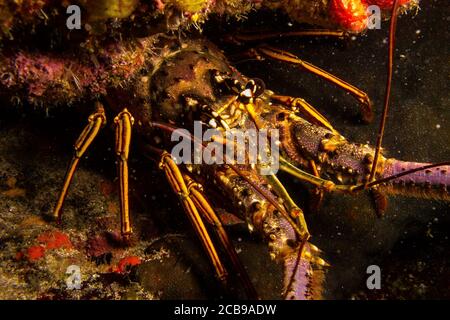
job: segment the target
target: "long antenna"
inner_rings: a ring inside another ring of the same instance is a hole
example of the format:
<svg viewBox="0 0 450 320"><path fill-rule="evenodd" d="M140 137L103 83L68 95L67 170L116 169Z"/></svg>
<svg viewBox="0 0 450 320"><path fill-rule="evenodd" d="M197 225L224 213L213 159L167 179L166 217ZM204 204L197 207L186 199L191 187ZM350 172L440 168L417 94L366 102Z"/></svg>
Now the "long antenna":
<svg viewBox="0 0 450 320"><path fill-rule="evenodd" d="M381 179L373 181L364 185L364 184L358 186L353 189L353 191L358 191L366 188L370 188L376 185L383 183L400 178L400 177L408 175L417 172L438 167L446 166L450 166L450 160L445 162L425 165L420 167L401 172Z"/></svg>
<svg viewBox="0 0 450 320"><path fill-rule="evenodd" d="M369 182L373 181L376 171L380 153L387 117L389 107L389 103L392 84L393 67L393 63L395 44L395 36L397 20L397 13L399 6L399 0L394 0L394 3L392 11L391 18L389 36L389 43L388 66L388 77L386 85L385 97L383 111L378 134L375 153L369 178Z"/></svg>

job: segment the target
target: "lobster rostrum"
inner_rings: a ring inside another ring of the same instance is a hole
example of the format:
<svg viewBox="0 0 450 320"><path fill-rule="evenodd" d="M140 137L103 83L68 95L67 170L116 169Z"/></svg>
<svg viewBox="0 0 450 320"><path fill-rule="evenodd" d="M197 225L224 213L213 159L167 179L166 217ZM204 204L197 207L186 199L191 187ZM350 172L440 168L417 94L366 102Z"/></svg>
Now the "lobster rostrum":
<svg viewBox="0 0 450 320"><path fill-rule="evenodd" d="M383 158L379 148L349 142L318 112L303 99L278 95L265 88L261 81L247 78L232 67L220 50L205 39L158 33L142 38L107 41L93 59L91 52L83 52L75 57L72 53L13 51L4 50L1 56L1 96L6 97L19 97L37 105L57 105L72 103L90 96L98 98L95 112L90 115L88 124L75 144L75 153L69 168L54 212L56 218L61 219L62 207L78 162L107 120L104 106L118 115L113 119L116 126L116 149L120 180L122 233L126 239L132 232L128 205L128 158L132 132L138 136L144 151L159 163L174 191L180 195L180 200L199 237L219 279L226 283L228 273L209 233L208 223L217 234L217 241L226 253L243 284L249 297L254 299L257 295L214 209L222 205L214 196L218 193L230 200L227 208L247 222L250 230L259 231L268 242L271 256L284 265L284 297L291 299L320 299L324 269L328 265L320 256L320 250L309 242L310 235L301 209L297 206L275 174L261 175L259 166L240 164L225 161L225 164L189 164L179 165L169 152L173 145L169 136L178 128L185 128L189 131L184 137L202 148L208 147L191 135L193 121L199 121L208 126L222 130L231 129L279 129L280 169L315 186L319 195L325 192L353 193L362 190L372 189L381 194L423 195L438 199L449 200L449 164L431 165ZM370 104L365 94L358 89L310 65L305 65L352 93L365 105L366 118L370 119ZM258 47L250 54L274 58L301 66L301 60L290 54L268 47ZM397 11L399 1L395 1L393 12Z"/></svg>

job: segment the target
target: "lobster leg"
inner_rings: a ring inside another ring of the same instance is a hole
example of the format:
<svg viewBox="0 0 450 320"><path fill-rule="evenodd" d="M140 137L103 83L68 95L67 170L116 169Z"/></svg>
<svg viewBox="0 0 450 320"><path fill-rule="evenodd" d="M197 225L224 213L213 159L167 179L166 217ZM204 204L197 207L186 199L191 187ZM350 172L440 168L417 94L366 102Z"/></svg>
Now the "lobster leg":
<svg viewBox="0 0 450 320"><path fill-rule="evenodd" d="M231 169L223 168L215 171L216 182L220 185L220 189L229 197L233 206L243 210L236 210L240 218L246 221L250 230L259 230L267 240L269 245L269 251L271 258L278 261L283 265L284 273L284 285L283 296L287 299L320 299L324 271L323 267L328 265L319 255L319 250L308 242L301 239L290 222L272 205L268 197L272 197L276 201L283 200L283 205L286 205L285 195L277 186L273 187L273 182L259 176L255 170L249 169L244 171L246 176L268 193L264 196L255 190L246 180Z"/></svg>
<svg viewBox="0 0 450 320"><path fill-rule="evenodd" d="M212 208L209 202L203 194L201 185L196 182L190 177L188 175L184 175L189 194L192 200L203 217L213 226L216 233L235 270L238 272L238 275L243 284L247 294L250 299L257 299L258 297L257 293L237 254L235 249L224 228L221 221Z"/></svg>
<svg viewBox="0 0 450 320"><path fill-rule="evenodd" d="M132 232L130 220L129 209L128 184L129 186L128 177L128 162L129 148L131 140L131 131L134 120L129 111L125 109L117 115L114 120L116 127L116 141L115 150L117 155L118 161L117 165L119 174L120 190L121 216L121 232L123 237L128 238Z"/></svg>
<svg viewBox="0 0 450 320"><path fill-rule="evenodd" d="M62 207L75 172L80 159L86 151L97 135L102 126L104 126L106 122L106 118L103 106L97 101L95 112L89 116L88 123L74 144L74 154L67 170L59 197L53 213L54 216L60 223L62 214Z"/></svg>
<svg viewBox="0 0 450 320"><path fill-rule="evenodd" d="M298 221L298 227L300 231L301 240L306 241L309 239L310 235L308 230L307 225L303 212L292 199L287 191L279 179L274 175L267 175L265 177L277 195L282 199L290 214L292 218Z"/></svg>
<svg viewBox="0 0 450 320"><path fill-rule="evenodd" d="M373 120L373 112L371 103L367 93L337 77L308 62L302 60L293 54L270 47L266 46L262 46L254 49L254 54L258 56L261 55L269 58L288 63L293 64L330 82L334 84L353 95L361 104L361 112L364 121L369 122Z"/></svg>
<svg viewBox="0 0 450 320"><path fill-rule="evenodd" d="M287 106L295 112L299 113L306 119L311 122L321 126L327 129L336 134L338 133L333 127L329 121L318 111L311 105L302 98L296 98L288 96L272 95L270 99L283 104ZM319 208L323 200L324 194L323 190L319 188L314 188L314 204L311 206L313 211L317 211ZM308 164L310 169L314 176L320 178L320 174L315 161L310 159Z"/></svg>
<svg viewBox="0 0 450 320"><path fill-rule="evenodd" d="M165 171L166 177L174 192L178 194L186 213L202 243L214 267L218 279L224 284L226 283L227 273L225 268L220 258L202 219L192 196L189 191L188 187L184 178L177 165L174 161L169 153L163 152L161 157L160 168ZM200 197L196 200L199 201ZM203 206L206 203L202 203Z"/></svg>
<svg viewBox="0 0 450 320"><path fill-rule="evenodd" d="M230 38L231 41L237 44L241 44L241 42L261 41L264 40L276 39L288 37L330 37L343 38L346 36L346 32L339 30L315 29L309 30L296 31L282 32L276 32L254 33L255 32L240 33L233 35Z"/></svg>
<svg viewBox="0 0 450 320"><path fill-rule="evenodd" d="M323 189L318 188L314 188L314 197L313 201L312 210L317 211L320 207L322 203L324 197L324 193ZM312 172L314 176L320 178L320 174L319 172L315 161L311 159L310 161L309 159L309 165Z"/></svg>
<svg viewBox="0 0 450 320"><path fill-rule="evenodd" d="M304 118L310 122L314 123L328 129L333 132L337 132L336 131L328 120L318 111L311 105L302 98L296 98L288 96L275 95L271 95L270 99L283 104L287 106L295 112L300 113Z"/></svg>

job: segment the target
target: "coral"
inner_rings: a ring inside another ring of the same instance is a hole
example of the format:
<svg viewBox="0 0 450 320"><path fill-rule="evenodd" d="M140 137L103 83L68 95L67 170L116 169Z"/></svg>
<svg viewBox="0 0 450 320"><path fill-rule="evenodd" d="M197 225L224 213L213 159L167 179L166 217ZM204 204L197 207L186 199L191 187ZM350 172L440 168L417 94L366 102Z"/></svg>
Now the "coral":
<svg viewBox="0 0 450 320"><path fill-rule="evenodd" d="M58 231L53 231L55 232L46 232L38 236L37 240L40 244L44 246L46 250L53 249L58 249L62 248L67 249L72 249L73 247L72 243L67 235L63 233Z"/></svg>
<svg viewBox="0 0 450 320"><path fill-rule="evenodd" d="M35 261L40 259L44 257L45 252L45 248L42 246L38 245L36 246L32 246L27 249L26 255L30 262L31 261Z"/></svg>
<svg viewBox="0 0 450 320"><path fill-rule="evenodd" d="M331 0L330 4L330 8L331 14L336 22L347 30L352 31L359 32L365 29L367 25L367 4L366 4L360 0Z"/></svg>
<svg viewBox="0 0 450 320"><path fill-rule="evenodd" d="M87 53L68 53L57 55L52 53L44 54L19 51L10 55L6 54L0 55L0 84L5 89L0 95L7 95L14 96L18 92L25 93L30 103L37 105L45 103L47 105L57 105L63 103L71 103L87 96L94 97L106 94L107 88L125 86L145 65L147 57L151 50L152 38L141 41L131 41L126 43L107 45L95 55Z"/></svg>
<svg viewBox="0 0 450 320"><path fill-rule="evenodd" d="M44 11L50 4L57 6L56 2L60 2L61 1L41 0L36 1L26 0L19 1L5 0L0 0L0 29L4 34L8 34L14 26L17 26L23 24L30 24L34 23L38 21L41 22L47 18Z"/></svg>
<svg viewBox="0 0 450 320"><path fill-rule="evenodd" d="M130 267L139 265L142 262L140 257L134 256L129 256L123 258L118 262L117 267L114 271L117 273L123 273L127 272L130 268Z"/></svg>

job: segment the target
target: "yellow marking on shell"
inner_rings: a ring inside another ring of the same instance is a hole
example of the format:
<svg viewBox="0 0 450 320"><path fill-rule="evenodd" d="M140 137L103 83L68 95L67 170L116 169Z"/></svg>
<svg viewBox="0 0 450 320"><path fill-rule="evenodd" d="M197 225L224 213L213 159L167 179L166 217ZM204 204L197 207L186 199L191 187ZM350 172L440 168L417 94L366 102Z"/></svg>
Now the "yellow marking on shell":
<svg viewBox="0 0 450 320"><path fill-rule="evenodd" d="M328 156L326 153L323 152L319 154L318 156L318 160L320 163L324 163L327 160Z"/></svg>
<svg viewBox="0 0 450 320"><path fill-rule="evenodd" d="M325 139L321 141L321 147L323 151L332 152L336 150L337 146L337 144L335 142L328 139Z"/></svg>
<svg viewBox="0 0 450 320"><path fill-rule="evenodd" d="M228 177L224 175L221 175L219 178L226 186L230 181Z"/></svg>

